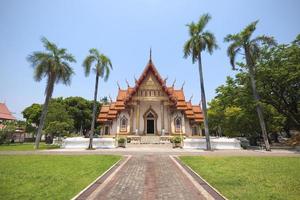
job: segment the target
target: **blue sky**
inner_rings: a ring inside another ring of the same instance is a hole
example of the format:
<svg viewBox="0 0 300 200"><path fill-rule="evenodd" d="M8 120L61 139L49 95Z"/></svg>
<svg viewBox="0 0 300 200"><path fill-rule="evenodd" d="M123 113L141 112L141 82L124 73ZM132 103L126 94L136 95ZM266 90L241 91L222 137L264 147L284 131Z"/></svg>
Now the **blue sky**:
<svg viewBox="0 0 300 200"><path fill-rule="evenodd" d="M226 76L233 76L226 53L227 44L223 43L223 39L227 34L238 32L252 21L260 19L255 35L265 34L274 36L279 43L287 43L293 40L300 31L300 1L294 0L251 0L246 1L236 0L142 0L112 0L106 1L94 0L50 0L46 1L32 0L21 1L13 0L0 0L0 102L5 102L17 118L21 119L23 109L35 102L43 104L44 98L45 81L37 82L33 81L33 70L25 59L32 51L43 50L40 39L43 35L61 47L67 48L77 59L77 63L73 65L75 73L71 86L56 85L53 97L81 96L88 99L93 99L94 76L85 77L81 65L90 48L97 48L111 59L114 67L108 82L100 81L99 96L106 96L110 95L115 98L117 91L117 80L123 88L126 88L126 78L132 86L134 82L134 76L139 77L149 58L149 48L152 47L153 60L161 75L168 78L168 82L170 86L176 77L176 85L179 89L183 82L186 82L184 88L187 100L193 94L193 103L198 104L200 99L199 79L197 66L192 64L190 59L184 60L182 48L184 43L188 38L186 24L198 20L200 15L210 12L212 19L206 28L215 33L220 48L213 55L203 54L203 63L207 97L210 101L215 95L215 89L225 82Z"/></svg>

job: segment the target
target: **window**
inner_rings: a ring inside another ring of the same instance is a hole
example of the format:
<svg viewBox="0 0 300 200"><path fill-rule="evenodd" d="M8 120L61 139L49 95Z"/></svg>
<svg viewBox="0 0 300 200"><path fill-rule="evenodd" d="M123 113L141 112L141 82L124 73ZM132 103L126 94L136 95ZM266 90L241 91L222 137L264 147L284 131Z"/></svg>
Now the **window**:
<svg viewBox="0 0 300 200"><path fill-rule="evenodd" d="M175 132L181 132L181 125L182 125L181 121L181 117L176 117L175 120Z"/></svg>
<svg viewBox="0 0 300 200"><path fill-rule="evenodd" d="M124 115L121 119L120 123L122 123L120 125L122 133L123 131L126 132L127 130L127 119Z"/></svg>

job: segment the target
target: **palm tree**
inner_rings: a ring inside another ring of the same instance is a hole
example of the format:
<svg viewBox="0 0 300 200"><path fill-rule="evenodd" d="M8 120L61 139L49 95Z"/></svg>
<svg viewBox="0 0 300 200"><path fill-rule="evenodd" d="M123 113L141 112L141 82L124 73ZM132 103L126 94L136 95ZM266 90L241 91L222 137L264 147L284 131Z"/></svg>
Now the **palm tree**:
<svg viewBox="0 0 300 200"><path fill-rule="evenodd" d="M262 108L259 102L260 98L256 88L255 73L256 61L260 55L261 45L266 45L270 46L273 45L277 45L273 37L266 36L264 35L251 39L251 37L256 28L258 21L254 21L242 30L240 33L227 35L224 40L226 42L231 42L227 50L227 53L230 59L230 62L234 70L235 68L235 61L237 56L240 55L244 56L246 61L246 65L240 65L241 67L245 67L248 71L248 76L249 74L254 99L256 103L256 109L258 116L266 149L267 151L271 151L270 146L268 139Z"/></svg>
<svg viewBox="0 0 300 200"><path fill-rule="evenodd" d="M187 25L189 30L190 39L184 44L184 58L186 58L190 55L192 57L192 61L194 64L197 60L198 62L199 74L200 78L201 98L202 107L204 115L204 122L206 141L207 146L207 150L211 150L211 146L210 142L209 133L208 121L207 112L205 92L204 87L204 83L202 67L201 55L202 51L208 51L210 55L211 54L212 54L214 50L218 48L214 34L208 31L204 31L204 29L208 23L211 18L209 14L206 14L202 15L197 23L193 22Z"/></svg>
<svg viewBox="0 0 300 200"><path fill-rule="evenodd" d="M90 133L90 138L88 150L93 148L92 144L93 140L94 129L96 116L96 106L98 87L99 77L103 78L105 82L106 81L107 81L109 77L110 71L112 68L112 64L109 58L102 54L100 54L98 50L94 48L93 48L89 50L89 54L85 59L83 63L85 74L87 76L89 75L92 67L92 64L95 63L95 68L93 69L96 75L95 89L94 94L94 100L92 116L92 121Z"/></svg>
<svg viewBox="0 0 300 200"><path fill-rule="evenodd" d="M39 149L39 144L41 137L47 112L49 101L51 99L55 84L61 82L66 85L69 85L71 81L71 77L74 73L70 65L71 62L76 62L76 61L73 55L68 53L65 48L58 48L54 43L50 42L43 36L41 40L46 51L38 51L33 53L27 57L28 62L30 63L34 69L34 77L35 81L41 81L45 77L47 77L47 83L45 91L46 96L42 111L38 128L37 135L35 142L35 149Z"/></svg>

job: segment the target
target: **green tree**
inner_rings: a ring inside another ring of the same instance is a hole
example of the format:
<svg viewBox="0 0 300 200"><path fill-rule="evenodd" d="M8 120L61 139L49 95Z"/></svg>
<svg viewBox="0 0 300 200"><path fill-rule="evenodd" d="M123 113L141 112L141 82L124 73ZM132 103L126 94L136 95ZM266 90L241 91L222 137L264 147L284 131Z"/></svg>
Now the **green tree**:
<svg viewBox="0 0 300 200"><path fill-rule="evenodd" d="M290 128L296 129L300 130L300 43L298 44L294 41L293 43L288 45L286 44L279 45L275 47L269 48L265 48L261 51L261 55L257 65L257 88L261 95L261 100L265 103L272 105L280 114L284 115L287 119L285 129L288 134Z"/></svg>
<svg viewBox="0 0 300 200"><path fill-rule="evenodd" d="M225 84L220 86L216 90L217 95L209 104L209 108L208 115L209 113L210 126L214 133L221 131L222 135L231 136L245 136L256 135L254 134L257 130L258 123L256 121L253 113L254 105L253 99L250 94L251 94L247 85L243 85L241 80L244 76L238 75L235 79L228 77Z"/></svg>
<svg viewBox="0 0 300 200"><path fill-rule="evenodd" d="M65 132L69 132L73 130L74 130L74 121L71 117L67 111L66 106L64 103L63 99L57 98L55 99L51 99L51 100L48 107L48 112L45 121L45 131L46 133L51 135L51 139L56 133L58 134L58 132L48 132L57 126L62 127L59 125L63 124L67 124L67 126L62 126L67 128L62 131ZM48 127L51 126L51 128Z"/></svg>
<svg viewBox="0 0 300 200"><path fill-rule="evenodd" d="M64 136L68 134L73 127L72 126L70 123L58 121L53 121L49 123L45 129L45 132L50 135L51 135L51 138L53 138L53 136Z"/></svg>
<svg viewBox="0 0 300 200"><path fill-rule="evenodd" d="M89 145L88 149L93 149L92 144L94 132L96 118L97 100L98 87L99 77L104 79L104 81L107 81L109 77L110 71L112 68L112 64L109 58L104 55L105 54L100 54L100 53L97 49L93 48L89 50L89 54L85 59L83 63L85 74L87 76L89 75L93 64L95 64L95 66L93 69L96 75L95 87L94 94L94 102L92 116L92 120L90 134L90 138Z"/></svg>
<svg viewBox="0 0 300 200"><path fill-rule="evenodd" d="M253 39L251 37L256 28L258 21L255 21L242 30L239 34L230 34L225 37L225 42L229 42L231 43L228 48L227 53L230 59L230 63L235 70L235 61L237 56L241 53L245 56L246 65L241 65L239 66L248 70L248 74L250 78L253 94L254 99L256 102L256 108L264 140L265 145L267 151L271 151L270 146L268 139L265 122L263 114L262 108L259 101L260 97L257 91L256 87L255 72L255 68L257 63L257 59L259 58L261 50L261 44L268 45L274 45L275 43L274 38L270 37L263 35L264 36L259 36Z"/></svg>
<svg viewBox="0 0 300 200"><path fill-rule="evenodd" d="M76 62L75 58L71 54L67 53L67 50L63 48L59 48L53 43L49 41L44 37L41 40L47 52L41 51L34 52L26 58L31 64L34 69L34 79L37 81L41 81L45 77L47 78L47 82L45 92L46 97L44 102L39 124L35 144L35 149L38 149L47 112L49 101L51 98L54 88L55 83L61 82L66 85L70 85L71 77L74 72L70 65L71 62Z"/></svg>
<svg viewBox="0 0 300 200"><path fill-rule="evenodd" d="M90 129L91 125L91 120L90 116L92 115L93 103L93 101L90 101L85 99L81 97L69 97L65 99L64 98L64 103L66 106L67 111L71 117L74 121L74 127L78 133L79 131L81 135L84 129L85 130ZM96 110L99 111L100 104L96 101Z"/></svg>
<svg viewBox="0 0 300 200"><path fill-rule="evenodd" d="M202 108L204 116L204 122L206 141L207 146L207 150L211 150L211 147L209 133L208 120L206 102L203 73L201 55L202 51L207 51L211 54L212 54L214 49L217 49L217 46L215 37L213 33L204 30L206 26L211 18L209 14L205 14L203 15L202 15L197 23L192 22L186 26L188 26L190 39L184 44L184 57L186 58L190 56L192 57L192 61L194 64L197 60L198 62L198 67L200 79L201 97Z"/></svg>
<svg viewBox="0 0 300 200"><path fill-rule="evenodd" d="M260 135L259 121L256 115L253 111L256 106L255 102L252 96L252 92L251 85L246 73L240 72L234 78L228 77L226 83L222 85L216 89L216 97L209 103L209 107L208 111L210 127L212 134L220 135L219 131L223 135L233 137L248 137L251 141L252 144L255 144ZM276 134L282 130L284 125L285 117L278 113L270 104L262 103L266 124L270 133Z"/></svg>
<svg viewBox="0 0 300 200"><path fill-rule="evenodd" d="M35 103L30 106L26 108L22 111L23 117L24 118L25 118L28 123L35 124L37 127L39 124L40 118L42 110L42 106L39 104Z"/></svg>

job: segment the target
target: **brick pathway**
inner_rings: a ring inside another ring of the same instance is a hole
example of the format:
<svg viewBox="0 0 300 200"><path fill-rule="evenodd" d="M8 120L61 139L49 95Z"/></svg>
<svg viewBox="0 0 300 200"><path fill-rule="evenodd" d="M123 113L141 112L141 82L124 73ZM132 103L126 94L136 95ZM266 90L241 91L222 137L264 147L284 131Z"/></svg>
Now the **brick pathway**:
<svg viewBox="0 0 300 200"><path fill-rule="evenodd" d="M134 200L155 200L167 200L171 199L182 200L184 199L189 200L198 200L205 199L188 178L184 175L170 158L169 156L161 155L136 155L131 158L117 173L103 189L99 191L96 190L92 195L96 199Z"/></svg>

